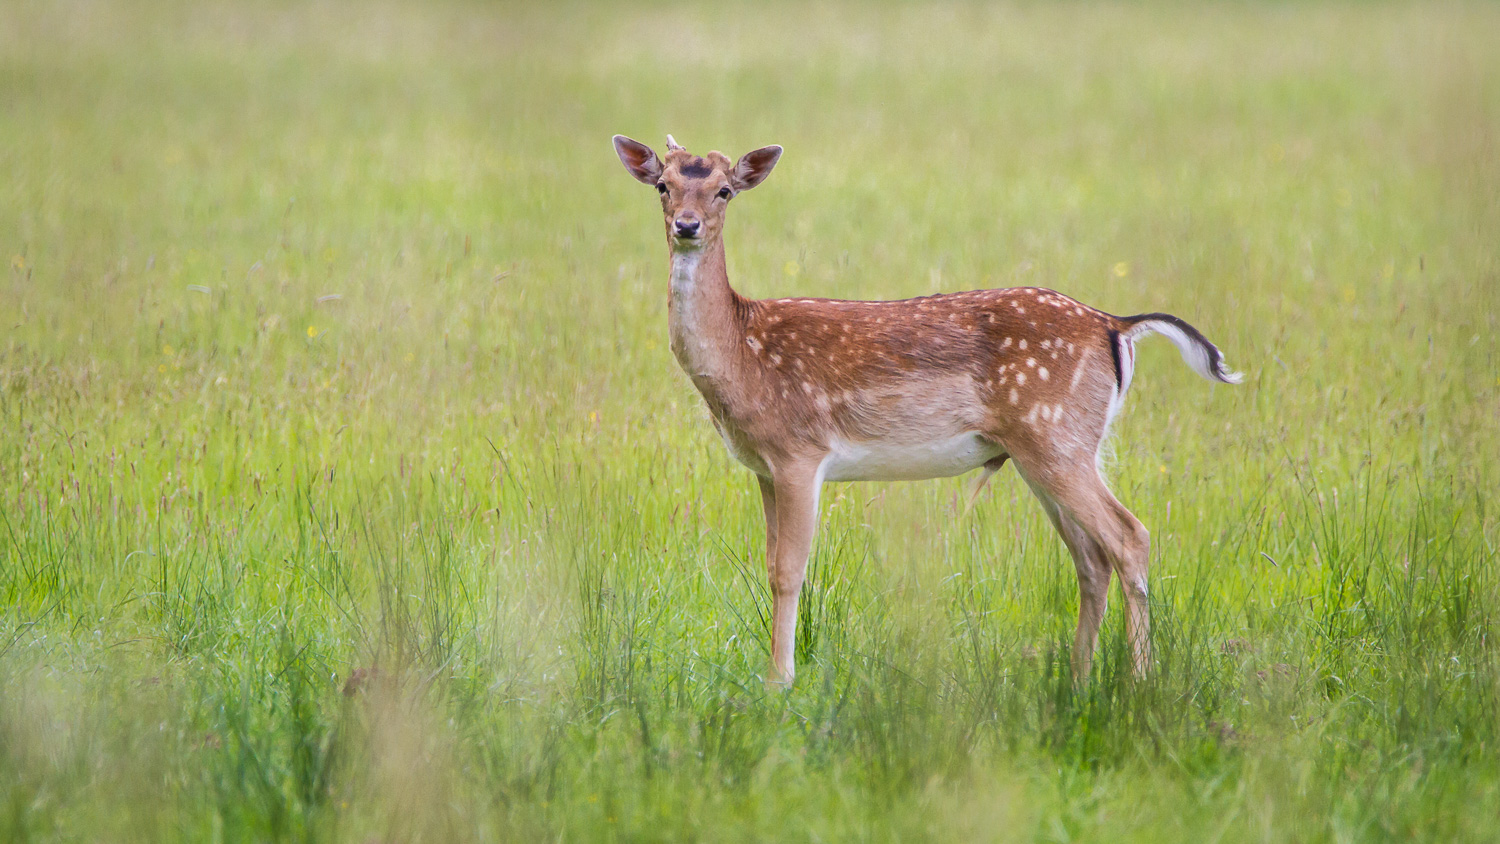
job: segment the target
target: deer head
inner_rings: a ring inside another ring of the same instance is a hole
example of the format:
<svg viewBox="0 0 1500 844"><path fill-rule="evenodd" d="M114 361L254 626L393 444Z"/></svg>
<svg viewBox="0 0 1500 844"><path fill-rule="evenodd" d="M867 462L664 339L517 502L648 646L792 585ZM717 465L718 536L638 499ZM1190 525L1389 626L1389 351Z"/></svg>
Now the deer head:
<svg viewBox="0 0 1500 844"><path fill-rule="evenodd" d="M759 184L770 174L782 152L781 146L767 146L746 154L735 163L716 150L703 157L693 155L668 136L666 157L664 163L650 147L622 135L613 137L614 148L629 173L641 183L653 186L660 193L669 245L674 252L699 250L717 241L720 236L728 203L734 196Z"/></svg>

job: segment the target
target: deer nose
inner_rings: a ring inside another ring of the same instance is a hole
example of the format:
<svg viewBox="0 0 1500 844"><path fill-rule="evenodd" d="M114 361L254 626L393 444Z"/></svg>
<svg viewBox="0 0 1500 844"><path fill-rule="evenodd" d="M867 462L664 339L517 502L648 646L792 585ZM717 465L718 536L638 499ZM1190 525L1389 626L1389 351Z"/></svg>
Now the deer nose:
<svg viewBox="0 0 1500 844"><path fill-rule="evenodd" d="M675 231L678 237L695 237L700 227L700 222L696 220L684 219L679 219L675 221Z"/></svg>

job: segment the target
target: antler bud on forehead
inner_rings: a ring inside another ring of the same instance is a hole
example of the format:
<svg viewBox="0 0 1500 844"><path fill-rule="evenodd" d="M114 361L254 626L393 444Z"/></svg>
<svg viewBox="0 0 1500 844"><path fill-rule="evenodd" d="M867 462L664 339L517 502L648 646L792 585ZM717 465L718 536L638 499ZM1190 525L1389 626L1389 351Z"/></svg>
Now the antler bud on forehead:
<svg viewBox="0 0 1500 844"><path fill-rule="evenodd" d="M703 178L715 171L730 173L733 169L733 162L720 152L712 151L703 156L696 155L684 149L678 148L667 153L665 163L683 175L693 178Z"/></svg>
<svg viewBox="0 0 1500 844"><path fill-rule="evenodd" d="M662 163L668 171L677 173L689 178L704 178L716 171L732 176L736 169L735 161L716 149L702 156L695 155L676 142L675 136L668 134L666 150L662 157Z"/></svg>

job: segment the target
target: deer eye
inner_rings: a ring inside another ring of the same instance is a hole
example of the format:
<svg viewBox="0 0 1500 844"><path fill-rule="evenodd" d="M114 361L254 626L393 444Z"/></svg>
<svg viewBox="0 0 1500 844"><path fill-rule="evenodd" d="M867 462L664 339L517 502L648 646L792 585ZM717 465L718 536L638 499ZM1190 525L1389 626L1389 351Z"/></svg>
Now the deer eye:
<svg viewBox="0 0 1500 844"><path fill-rule="evenodd" d="M727 186L721 188L718 192L717 196L722 199L726 199L730 198L731 194L731 189Z"/></svg>
<svg viewBox="0 0 1500 844"><path fill-rule="evenodd" d="M660 195L665 195L668 193L668 188L664 182L659 182L655 185Z"/></svg>

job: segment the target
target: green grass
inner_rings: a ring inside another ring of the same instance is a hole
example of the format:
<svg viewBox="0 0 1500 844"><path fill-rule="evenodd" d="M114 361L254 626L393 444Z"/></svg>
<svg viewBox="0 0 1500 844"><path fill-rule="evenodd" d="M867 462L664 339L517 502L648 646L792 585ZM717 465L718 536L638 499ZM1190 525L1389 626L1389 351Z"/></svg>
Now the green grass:
<svg viewBox="0 0 1500 844"><path fill-rule="evenodd" d="M0 8L0 692L0 838L7 841L896 840L1324 841L1493 840L1500 802L1500 324L1500 8L1486 4L720 5L623 10L610 5L21 3ZM1197 380L1164 341L1145 344L1108 470L1119 497L1152 529L1157 671L1131 683L1116 592L1092 684L1075 692L1065 668L1077 597L1070 561L1022 483L1007 471L961 521L962 480L830 486L804 601L797 686L782 694L760 684L768 648L759 500L748 472L731 462L666 346L666 257L654 194L625 175L608 144L613 132L735 154L772 142L788 150L772 179L734 205L726 232L731 278L745 294L888 298L987 286L1048 285L1116 314L1165 309L1200 326L1249 377L1233 389Z"/></svg>

